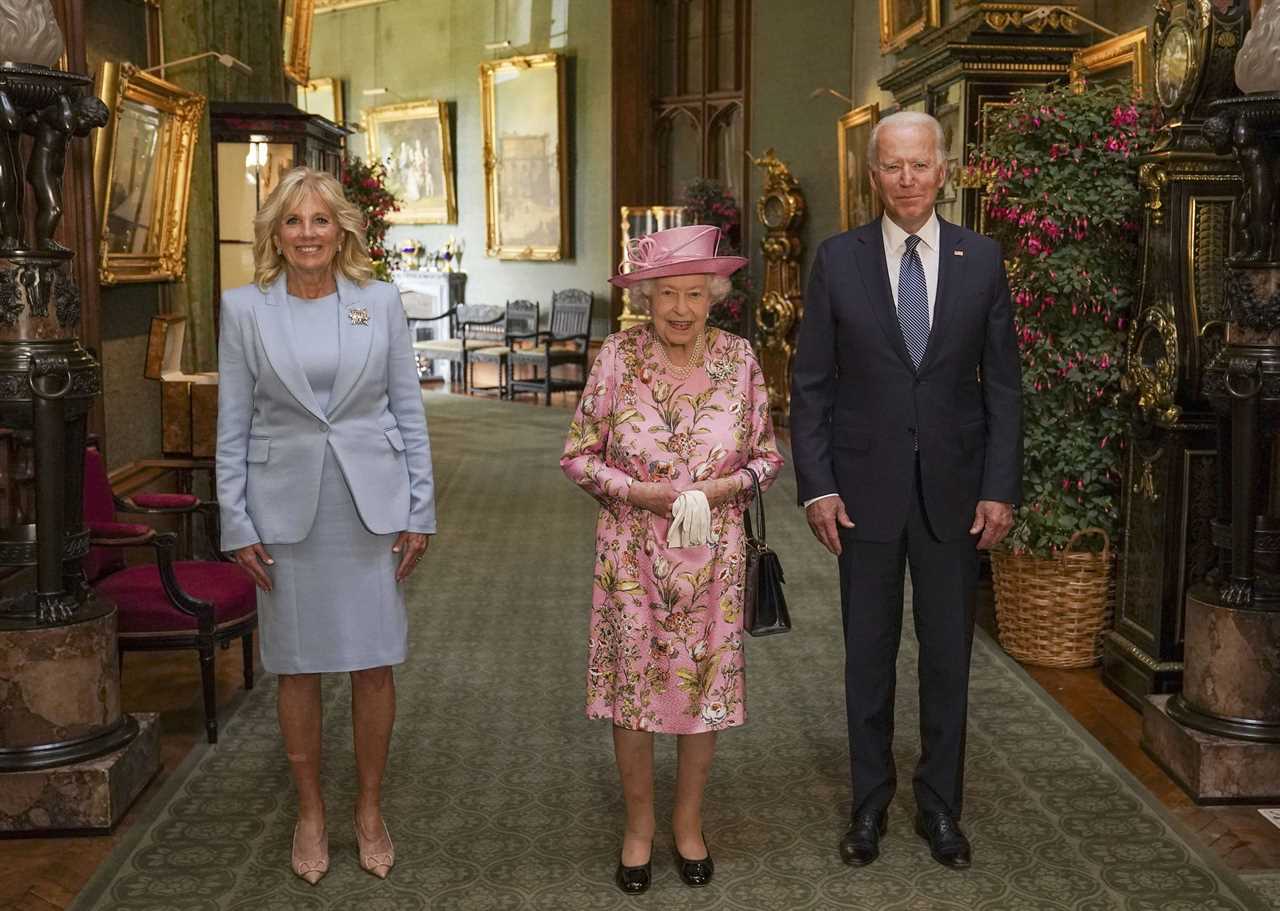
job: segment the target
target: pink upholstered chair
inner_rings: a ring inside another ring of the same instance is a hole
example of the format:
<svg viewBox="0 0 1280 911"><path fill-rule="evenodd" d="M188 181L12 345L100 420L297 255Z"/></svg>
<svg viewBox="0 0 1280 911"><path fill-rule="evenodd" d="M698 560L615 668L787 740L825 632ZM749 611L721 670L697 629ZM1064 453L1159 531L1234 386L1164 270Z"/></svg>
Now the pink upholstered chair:
<svg viewBox="0 0 1280 911"><path fill-rule="evenodd" d="M242 639L245 689L253 689L253 633L257 623L255 588L246 574L230 561L176 560L177 540L173 533L159 533L146 524L117 521L117 512L178 515L202 514L215 520L205 527L217 546L216 512L191 494L137 494L130 498L114 498L101 453L90 447L85 455L84 517L92 545L82 564L87 583L96 594L115 603L118 609L119 650L122 666L126 650L196 649L199 654L207 736L209 743L218 741L214 666L215 644L227 649L232 639ZM146 546L154 548L156 563L126 564L123 548Z"/></svg>

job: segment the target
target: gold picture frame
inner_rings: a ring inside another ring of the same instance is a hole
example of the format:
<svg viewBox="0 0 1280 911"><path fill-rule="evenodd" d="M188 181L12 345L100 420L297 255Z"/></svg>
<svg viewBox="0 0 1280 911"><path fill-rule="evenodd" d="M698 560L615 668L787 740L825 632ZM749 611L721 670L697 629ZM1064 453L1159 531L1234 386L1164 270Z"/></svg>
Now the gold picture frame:
<svg viewBox="0 0 1280 911"><path fill-rule="evenodd" d="M283 70L286 77L297 85L306 85L310 80L310 54L312 38L312 27L316 0L281 0L281 34L284 51Z"/></svg>
<svg viewBox="0 0 1280 911"><path fill-rule="evenodd" d="M879 217L882 211L879 198L871 184L866 152L871 131L879 119L879 103L871 103L850 110L839 119L837 130L839 188L841 229L846 231Z"/></svg>
<svg viewBox="0 0 1280 911"><path fill-rule="evenodd" d="M344 125L343 88L343 80L331 77L318 77L296 87L297 106L308 113L323 116L335 124Z"/></svg>
<svg viewBox="0 0 1280 911"><path fill-rule="evenodd" d="M885 54L903 49L928 29L939 28L941 21L940 0L878 0L879 8L881 53Z"/></svg>
<svg viewBox="0 0 1280 911"><path fill-rule="evenodd" d="M428 99L378 107L368 110L365 115L370 159L383 161L386 167L388 188L400 201L401 210L388 213L387 220L393 223L412 224L452 224L458 221L449 109L446 102Z"/></svg>
<svg viewBox="0 0 1280 911"><path fill-rule="evenodd" d="M1149 95L1152 66L1149 28L1143 27L1076 51L1070 69L1071 84L1078 87L1086 81L1113 81L1118 78L1129 80L1137 96Z"/></svg>
<svg viewBox="0 0 1280 911"><path fill-rule="evenodd" d="M96 92L111 113L106 125L96 132L93 163L99 243L99 279L104 284L182 280L185 276L187 223L191 173L195 147L206 103L204 96L184 90L126 62L105 62L98 73Z"/></svg>
<svg viewBox="0 0 1280 911"><path fill-rule="evenodd" d="M486 198L486 254L510 260L559 260L568 255L570 234L565 109L565 66L562 54L550 53L485 62L480 66Z"/></svg>
<svg viewBox="0 0 1280 911"><path fill-rule="evenodd" d="M388 0L315 0L315 15L361 7L381 4Z"/></svg>

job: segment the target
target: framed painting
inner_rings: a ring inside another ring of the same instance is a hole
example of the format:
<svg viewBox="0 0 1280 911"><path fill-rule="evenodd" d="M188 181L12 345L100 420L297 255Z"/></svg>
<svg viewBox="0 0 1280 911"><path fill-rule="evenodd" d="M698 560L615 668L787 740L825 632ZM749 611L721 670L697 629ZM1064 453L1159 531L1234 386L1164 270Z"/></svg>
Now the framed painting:
<svg viewBox="0 0 1280 911"><path fill-rule="evenodd" d="M457 223L457 211L449 110L447 103L430 99L378 107L365 112L370 157L382 161L386 167L389 189L400 199L401 209L388 215L388 221L395 223L428 224Z"/></svg>
<svg viewBox="0 0 1280 911"><path fill-rule="evenodd" d="M99 232L99 277L102 284L179 280L185 277L187 220L193 153L207 99L144 72L129 63L105 62L98 72L96 92L111 113L107 125L97 131L94 144L94 181Z"/></svg>
<svg viewBox="0 0 1280 911"><path fill-rule="evenodd" d="M928 29L939 27L941 21L940 0L879 0L881 54L885 54L903 49Z"/></svg>
<svg viewBox="0 0 1280 911"><path fill-rule="evenodd" d="M867 149L872 129L879 119L879 104L871 103L854 109L842 116L838 122L838 166L841 222L841 230L848 230L877 218L881 213L880 201L871 184L869 170L870 163L866 159Z"/></svg>
<svg viewBox="0 0 1280 911"><path fill-rule="evenodd" d="M312 26L316 0L282 0L281 7L281 31L284 54L283 68L285 76L291 81L299 85L306 85L309 81Z"/></svg>
<svg viewBox="0 0 1280 911"><path fill-rule="evenodd" d="M297 106L308 113L322 116L338 125L344 125L343 97L343 84L341 79L323 77L310 80L304 85L297 86Z"/></svg>
<svg viewBox="0 0 1280 911"><path fill-rule="evenodd" d="M1107 83L1123 81L1129 83L1137 95L1150 97L1150 82L1152 67L1148 28L1143 27L1109 39L1075 52L1070 70L1072 84L1079 86L1086 81Z"/></svg>
<svg viewBox="0 0 1280 911"><path fill-rule="evenodd" d="M570 217L566 173L565 75L563 55L549 53L482 63L480 72L484 134L484 151L486 194L486 254L503 259L530 260L560 260L569 254Z"/></svg>

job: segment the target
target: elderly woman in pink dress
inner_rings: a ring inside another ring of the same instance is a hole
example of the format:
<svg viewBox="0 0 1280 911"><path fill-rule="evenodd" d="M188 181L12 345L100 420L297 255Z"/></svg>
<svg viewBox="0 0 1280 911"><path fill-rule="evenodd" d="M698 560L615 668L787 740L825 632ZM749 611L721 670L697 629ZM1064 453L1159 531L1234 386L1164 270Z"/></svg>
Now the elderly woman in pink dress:
<svg viewBox="0 0 1280 911"><path fill-rule="evenodd" d="M653 801L653 733L678 735L678 764L672 828L680 876L689 887L708 884L714 869L702 831L702 800L718 732L745 722L745 670L743 649L744 513L753 489L751 471L765 489L781 469L762 372L749 344L738 336L706 326L710 307L730 291L729 275L747 262L744 258L715 255L720 232L715 227L689 226L658 232L633 243L622 273L611 280L647 303L652 321L609 336L597 357L569 433L561 465L567 475L600 502L587 679L587 716L609 720L628 814L615 881L624 892L641 893L649 887L655 820Z"/></svg>

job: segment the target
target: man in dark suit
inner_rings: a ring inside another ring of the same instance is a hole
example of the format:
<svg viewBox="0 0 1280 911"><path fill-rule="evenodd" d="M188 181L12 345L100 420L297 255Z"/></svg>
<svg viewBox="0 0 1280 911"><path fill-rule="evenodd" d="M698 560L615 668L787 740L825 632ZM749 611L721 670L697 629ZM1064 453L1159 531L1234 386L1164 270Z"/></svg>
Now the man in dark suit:
<svg viewBox="0 0 1280 911"><path fill-rule="evenodd" d="M896 781L892 749L895 666L902 625L905 564L911 568L914 625L920 648L919 676L922 755L915 774L916 828L938 862L957 869L970 866L971 849L958 824L961 813L968 683L979 550L999 544L1012 525L1012 511L1021 494L1021 423L1020 366L1001 251L993 240L938 219L933 206L946 177L947 152L942 129L931 116L907 111L881 120L871 136L867 160L885 217L826 240L818 249L810 277L792 384L791 427L799 494L814 535L838 558L846 652L846 694L853 786L853 821L839 845L844 862L860 867L876 859Z"/></svg>

